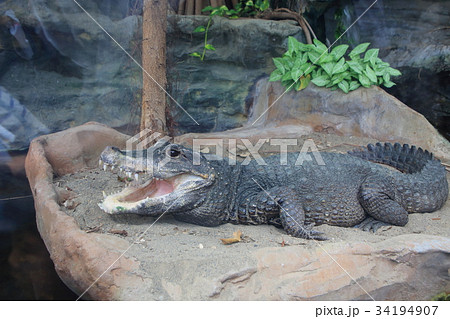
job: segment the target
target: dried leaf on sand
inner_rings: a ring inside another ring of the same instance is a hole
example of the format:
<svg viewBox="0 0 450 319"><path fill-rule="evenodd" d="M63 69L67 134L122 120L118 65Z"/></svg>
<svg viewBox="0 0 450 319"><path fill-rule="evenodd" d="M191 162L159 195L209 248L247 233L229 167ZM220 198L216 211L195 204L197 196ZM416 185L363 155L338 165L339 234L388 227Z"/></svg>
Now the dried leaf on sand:
<svg viewBox="0 0 450 319"><path fill-rule="evenodd" d="M221 239L222 243L225 245L236 243L241 241L242 232L239 229L238 231L234 232L232 237L231 238L227 238Z"/></svg>

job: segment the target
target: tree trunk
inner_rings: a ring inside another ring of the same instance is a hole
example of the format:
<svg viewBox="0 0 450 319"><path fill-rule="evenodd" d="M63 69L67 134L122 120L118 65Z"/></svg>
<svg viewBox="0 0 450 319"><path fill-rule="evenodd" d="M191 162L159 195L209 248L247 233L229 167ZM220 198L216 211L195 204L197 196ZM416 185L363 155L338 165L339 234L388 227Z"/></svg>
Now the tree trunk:
<svg viewBox="0 0 450 319"><path fill-rule="evenodd" d="M166 130L166 76L166 39L167 17L167 0L144 0L143 20L142 63L144 69L143 76L143 83L141 123L141 131L147 128L164 134Z"/></svg>

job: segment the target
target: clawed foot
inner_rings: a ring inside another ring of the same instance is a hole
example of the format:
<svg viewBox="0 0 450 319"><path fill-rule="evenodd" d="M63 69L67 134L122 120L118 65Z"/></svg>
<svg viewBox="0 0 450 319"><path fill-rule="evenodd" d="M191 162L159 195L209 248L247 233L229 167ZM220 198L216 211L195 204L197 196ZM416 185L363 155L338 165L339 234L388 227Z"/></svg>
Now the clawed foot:
<svg viewBox="0 0 450 319"><path fill-rule="evenodd" d="M290 233L292 236L306 239L310 239L322 241L327 240L329 239L323 235L325 234L323 233L312 229L313 225L314 224L307 224L309 225L304 225L300 227L297 230Z"/></svg>
<svg viewBox="0 0 450 319"><path fill-rule="evenodd" d="M377 220L372 217L367 217L366 219L359 224L354 226L354 228L356 228L360 229L364 231L370 231L374 233L381 227L385 226L389 226L392 224L387 223Z"/></svg>
<svg viewBox="0 0 450 319"><path fill-rule="evenodd" d="M313 230L312 229L308 235L307 233L308 238L307 236L308 239L312 239L320 241L324 241L329 239L325 236L324 237L324 233L317 231Z"/></svg>

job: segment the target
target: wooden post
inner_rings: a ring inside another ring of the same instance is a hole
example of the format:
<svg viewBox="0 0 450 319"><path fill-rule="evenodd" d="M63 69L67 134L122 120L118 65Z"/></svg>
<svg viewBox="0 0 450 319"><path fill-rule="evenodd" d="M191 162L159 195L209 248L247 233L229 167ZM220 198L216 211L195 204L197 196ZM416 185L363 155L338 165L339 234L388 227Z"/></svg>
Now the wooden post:
<svg viewBox="0 0 450 319"><path fill-rule="evenodd" d="M166 133L166 95L165 91L167 82L166 75L166 40L167 18L167 0L144 0L143 17L142 64L145 71L147 72L143 72L143 90L142 94L141 131L146 128L163 133Z"/></svg>

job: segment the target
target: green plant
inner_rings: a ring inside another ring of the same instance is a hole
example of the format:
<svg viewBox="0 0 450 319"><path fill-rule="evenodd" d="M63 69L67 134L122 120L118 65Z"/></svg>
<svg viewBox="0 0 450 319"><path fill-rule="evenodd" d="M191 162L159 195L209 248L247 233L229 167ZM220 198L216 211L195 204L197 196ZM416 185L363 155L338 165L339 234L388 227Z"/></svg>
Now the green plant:
<svg viewBox="0 0 450 319"><path fill-rule="evenodd" d="M235 8L239 17L250 17L255 16L259 13L264 11L268 9L270 6L269 0L257 0L253 1L251 0L247 1L243 0L245 1L240 1L236 6Z"/></svg>
<svg viewBox="0 0 450 319"><path fill-rule="evenodd" d="M432 301L450 301L450 293L443 292L431 298Z"/></svg>
<svg viewBox="0 0 450 319"><path fill-rule="evenodd" d="M337 46L330 51L326 46L318 40L314 39L314 44L305 44L298 41L292 37L288 37L288 50L280 57L273 59L276 68L270 75L269 81L280 81L288 90L292 88L299 90L306 88L311 81L318 86L330 88L335 91L338 88L347 93L361 86L366 87L373 85L383 85L389 88L396 84L391 81L391 76L397 76L401 75L400 71L390 67L389 63L382 61L378 56L379 49L367 49L371 43L363 43L355 47L348 55L348 61L345 56L349 46L344 44ZM364 56L360 55L365 52Z"/></svg>
<svg viewBox="0 0 450 319"><path fill-rule="evenodd" d="M226 17L232 19L247 16L254 16L263 11L269 8L269 0L256 0L254 1L250 0L248 1L241 1L236 5L235 9L230 9L224 5L217 7L208 6L203 9L202 8L202 12L210 12L208 21L206 26L199 26L194 29L193 33L204 33L204 43L202 52L194 52L188 55L199 58L203 61L207 51L216 51L215 47L211 44L207 44L208 38L208 32L211 25L212 19L215 16L219 16Z"/></svg>

